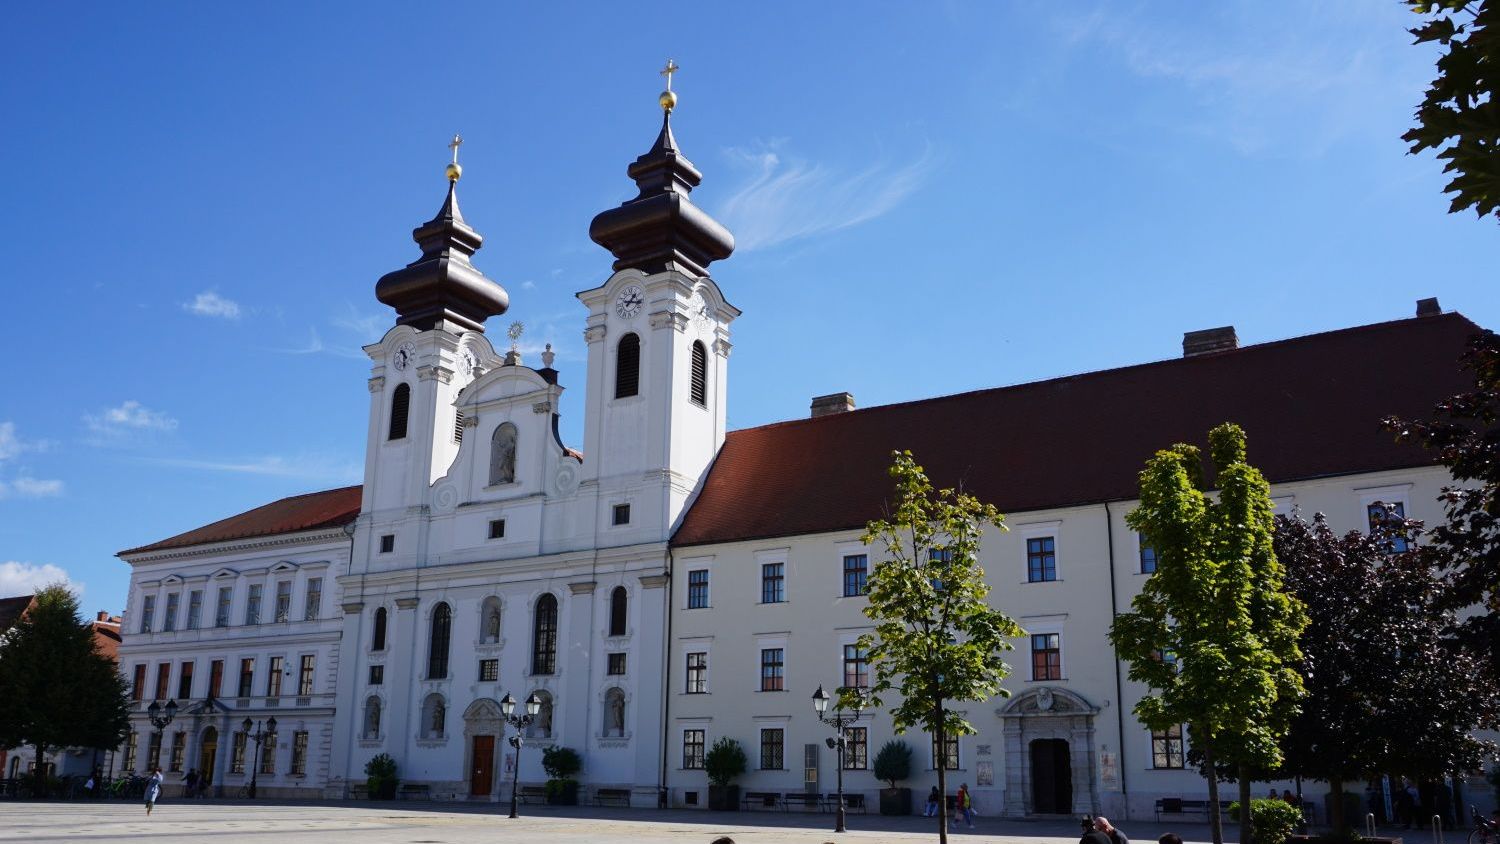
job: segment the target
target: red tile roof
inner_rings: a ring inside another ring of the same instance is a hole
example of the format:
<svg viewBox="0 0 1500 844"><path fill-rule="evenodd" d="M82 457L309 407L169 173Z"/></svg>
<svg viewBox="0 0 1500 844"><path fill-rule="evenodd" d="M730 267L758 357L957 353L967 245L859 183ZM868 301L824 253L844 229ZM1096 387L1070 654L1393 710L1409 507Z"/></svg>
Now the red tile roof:
<svg viewBox="0 0 1500 844"><path fill-rule="evenodd" d="M165 550L226 541L341 526L353 522L360 511L362 486L353 486L289 497L152 544L119 552L123 555Z"/></svg>
<svg viewBox="0 0 1500 844"><path fill-rule="evenodd" d="M35 595L26 595L13 597L0 598L0 633L7 631L17 623L34 601Z"/></svg>
<svg viewBox="0 0 1500 844"><path fill-rule="evenodd" d="M1432 456L1413 446L1396 444L1378 423L1383 416L1427 417L1436 403L1473 383L1457 362L1475 325L1456 312L1359 327L1203 355L763 426L729 433L699 495L673 539L673 546L687 546L858 528L883 512L892 484L886 473L893 449L910 449L938 486L960 485L1007 513L1135 498L1139 471L1154 452L1175 442L1205 443L1208 429L1229 420L1246 429L1251 460L1273 482L1413 467L1432 463Z"/></svg>
<svg viewBox="0 0 1500 844"><path fill-rule="evenodd" d="M118 624L112 624L101 622L89 622L94 638L96 649L99 653L106 656L110 659L117 661L117 652L122 640Z"/></svg>

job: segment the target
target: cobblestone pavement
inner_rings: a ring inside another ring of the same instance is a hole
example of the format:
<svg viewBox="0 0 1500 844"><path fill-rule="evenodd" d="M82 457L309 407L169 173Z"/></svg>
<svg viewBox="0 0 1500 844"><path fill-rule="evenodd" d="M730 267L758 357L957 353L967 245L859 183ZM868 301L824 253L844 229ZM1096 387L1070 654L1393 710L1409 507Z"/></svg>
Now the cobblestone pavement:
<svg viewBox="0 0 1500 844"><path fill-rule="evenodd" d="M522 818L509 820L506 806L492 804L368 803L294 803L167 800L148 818L140 804L119 802L0 802L0 842L114 842L138 840L169 844L207 841L254 844L287 844L353 842L364 844L481 844L485 842L538 842L544 844L629 841L633 844L706 844L725 834L739 844L799 844L937 841L933 820L851 814L846 835L833 834L831 814L726 813L522 806ZM1062 821L1032 822L979 818L975 830L952 829L953 842L1005 841L1009 844L1075 844L1079 836L1075 823ZM1158 824L1149 820L1119 823L1137 844L1151 844L1161 832L1176 831L1191 843L1208 841L1206 825ZM1404 833L1407 844L1436 844L1429 834ZM1453 830L1441 844L1463 844L1467 833ZM1232 842L1235 828L1228 826L1225 834Z"/></svg>

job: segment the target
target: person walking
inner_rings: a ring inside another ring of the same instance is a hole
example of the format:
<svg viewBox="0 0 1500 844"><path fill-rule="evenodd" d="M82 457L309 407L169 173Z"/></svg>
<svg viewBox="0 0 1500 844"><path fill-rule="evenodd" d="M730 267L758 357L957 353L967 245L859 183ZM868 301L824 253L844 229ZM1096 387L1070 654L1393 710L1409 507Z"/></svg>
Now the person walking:
<svg viewBox="0 0 1500 844"><path fill-rule="evenodd" d="M196 796L198 785L199 775L196 769L191 767L183 779L184 787L183 797L192 798Z"/></svg>
<svg viewBox="0 0 1500 844"><path fill-rule="evenodd" d="M924 817L935 817L938 812L942 811L941 801L941 795L937 787L933 786L930 791L924 811Z"/></svg>
<svg viewBox="0 0 1500 844"><path fill-rule="evenodd" d="M1105 834L1110 840L1112 844L1129 844L1129 838L1121 831L1112 825L1107 818L1100 816L1095 818L1094 823L1095 829Z"/></svg>
<svg viewBox="0 0 1500 844"><path fill-rule="evenodd" d="M974 828L973 819L972 802L967 783L962 783L956 797L955 810L955 821L962 819L970 829Z"/></svg>
<svg viewBox="0 0 1500 844"><path fill-rule="evenodd" d="M149 817L160 794L164 777L159 766L154 768L151 775L147 780L144 793L146 813Z"/></svg>

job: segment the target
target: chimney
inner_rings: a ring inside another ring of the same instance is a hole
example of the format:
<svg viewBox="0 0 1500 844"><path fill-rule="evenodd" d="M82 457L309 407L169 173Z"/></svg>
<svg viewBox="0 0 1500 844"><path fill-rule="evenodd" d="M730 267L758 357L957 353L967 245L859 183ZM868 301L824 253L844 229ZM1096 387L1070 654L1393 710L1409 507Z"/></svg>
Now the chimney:
<svg viewBox="0 0 1500 844"><path fill-rule="evenodd" d="M1416 317L1434 316L1442 314L1442 310L1436 297L1418 299L1416 306Z"/></svg>
<svg viewBox="0 0 1500 844"><path fill-rule="evenodd" d="M855 401L853 395L847 392L837 393L813 398L811 404L811 418L816 418L828 415L847 412L855 409Z"/></svg>
<svg viewBox="0 0 1500 844"><path fill-rule="evenodd" d="M1189 332L1185 332L1183 338L1183 354L1184 358L1236 349L1238 345L1235 330L1232 325L1222 327Z"/></svg>
<svg viewBox="0 0 1500 844"><path fill-rule="evenodd" d="M96 617L96 621L101 622L106 622L110 620L109 615L107 611L98 611Z"/></svg>

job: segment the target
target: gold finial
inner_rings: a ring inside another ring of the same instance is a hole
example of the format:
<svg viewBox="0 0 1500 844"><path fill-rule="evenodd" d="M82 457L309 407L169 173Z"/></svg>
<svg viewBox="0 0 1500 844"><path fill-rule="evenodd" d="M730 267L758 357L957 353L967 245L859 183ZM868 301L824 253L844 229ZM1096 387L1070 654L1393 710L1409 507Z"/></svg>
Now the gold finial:
<svg viewBox="0 0 1500 844"><path fill-rule="evenodd" d="M519 321L513 321L508 329L507 334L511 342L511 352L518 351L518 343L525 330L524 322Z"/></svg>
<svg viewBox="0 0 1500 844"><path fill-rule="evenodd" d="M458 158L459 148L464 140L456 133L448 146L452 151L452 160L446 169L447 177L451 183L459 180L462 174L462 168L458 162Z"/></svg>
<svg viewBox="0 0 1500 844"><path fill-rule="evenodd" d="M666 79L666 87L659 97L659 104L666 112L671 112L677 103L677 95L671 90L672 75L680 69L670 57L661 73Z"/></svg>

